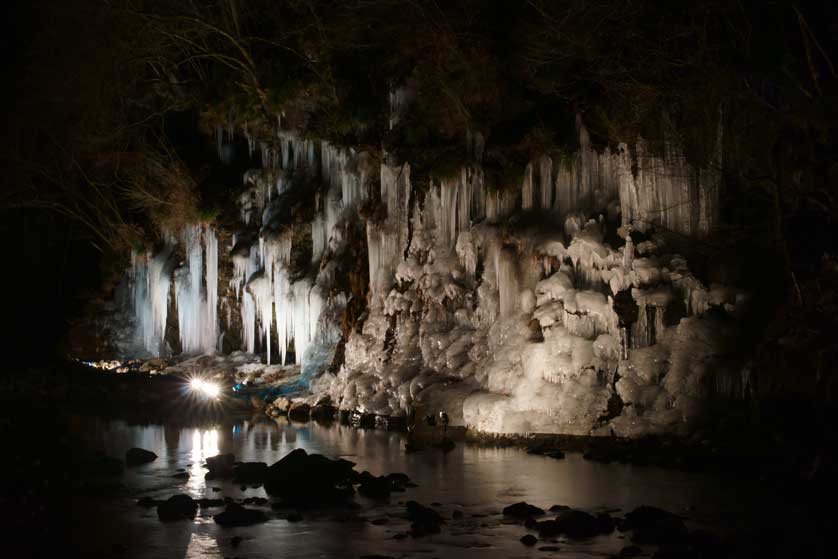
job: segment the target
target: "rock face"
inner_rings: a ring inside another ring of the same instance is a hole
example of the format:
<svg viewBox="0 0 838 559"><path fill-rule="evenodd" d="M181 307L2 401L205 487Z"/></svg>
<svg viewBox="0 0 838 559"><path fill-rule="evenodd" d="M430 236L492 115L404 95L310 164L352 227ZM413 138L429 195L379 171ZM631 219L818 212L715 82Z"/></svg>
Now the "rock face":
<svg viewBox="0 0 838 559"><path fill-rule="evenodd" d="M149 463L157 459L157 455L153 452L139 448L131 448L126 453L125 463L129 466L134 466Z"/></svg>
<svg viewBox="0 0 838 559"><path fill-rule="evenodd" d="M296 449L268 468L265 474L264 483L267 494L281 498L285 503L316 504L336 501L353 493L352 480L355 474L353 470L354 463L342 459L332 460L318 454L308 454L302 449Z"/></svg>
<svg viewBox="0 0 838 559"><path fill-rule="evenodd" d="M194 519L197 512L198 503L187 495L179 494L171 497L165 501L158 504L157 509L158 518L164 522L168 522L187 519Z"/></svg>

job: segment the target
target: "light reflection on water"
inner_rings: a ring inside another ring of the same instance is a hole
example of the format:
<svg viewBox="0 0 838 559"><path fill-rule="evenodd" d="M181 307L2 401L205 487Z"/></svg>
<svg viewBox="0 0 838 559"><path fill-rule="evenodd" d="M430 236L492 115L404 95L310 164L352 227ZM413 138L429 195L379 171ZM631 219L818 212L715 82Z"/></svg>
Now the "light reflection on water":
<svg viewBox="0 0 838 559"><path fill-rule="evenodd" d="M110 454L118 456L132 446L141 446L159 454L156 462L126 471L123 481L131 490L133 499L98 505L118 508L103 515L96 538L120 537L132 549L128 557L356 557L367 554L402 556L432 549L434 557L531 557L539 555L520 546L521 527L502 524L496 513L505 505L523 500L545 507L560 503L594 512L617 507L626 511L641 504L652 504L689 517L698 525L721 526L745 516L740 492L714 479L681 472L584 461L578 454L569 453L565 461L530 455L519 449L478 447L460 444L450 454L428 451L405 455L401 433L359 429L343 426L245 421L223 425L193 427L129 425L118 421L99 421L85 428L91 440ZM162 499L182 491L194 497L266 497L263 488L241 487L229 480L204 481L206 458L231 451L237 460L273 463L295 448L356 461L358 471L368 470L376 475L404 471L420 486L404 494L395 494L388 502L374 503L357 496L364 508L360 514L368 519L389 516L390 522L384 526L333 521L330 513L313 520L307 511L304 521L295 525L274 517L267 523L245 528L223 529L211 520L221 509L201 509L194 523L161 524L154 511L137 508L132 500L143 495ZM419 540L394 541L393 534L407 529L402 501L412 499L427 504L439 500L441 513L449 519L455 509L465 513L463 522L449 524L441 535ZM572 547L563 544L563 557L603 557L618 552L622 544L615 535ZM191 477L185 484L171 478L178 468L185 468ZM246 538L235 551L229 542L235 534ZM80 528L81 533L90 534L89 528Z"/></svg>
<svg viewBox="0 0 838 559"><path fill-rule="evenodd" d="M189 480L187 486L191 493L196 494L201 494L205 488L206 485L204 477L206 471L203 466L208 458L219 454L218 433L217 429L202 430L194 429L192 436L192 449L190 455L191 465L189 469Z"/></svg>

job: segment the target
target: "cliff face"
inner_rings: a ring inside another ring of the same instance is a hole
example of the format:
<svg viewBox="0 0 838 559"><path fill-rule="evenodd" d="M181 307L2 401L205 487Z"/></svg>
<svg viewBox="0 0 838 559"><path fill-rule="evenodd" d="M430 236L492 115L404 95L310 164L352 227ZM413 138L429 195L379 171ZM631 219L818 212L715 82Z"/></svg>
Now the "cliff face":
<svg viewBox="0 0 838 559"><path fill-rule="evenodd" d="M259 154L263 167L247 172L240 202L240 224L235 231L199 225L166 234L163 246L148 254L136 254L122 291L135 320L124 328L116 352L136 356L242 351L263 354L266 363L295 361L314 395L328 395L339 408L396 417L414 406L448 413L453 423L492 433L549 433L638 435L688 430L701 419L706 402L717 394L737 392L740 364L727 357L736 339L736 318L745 303L744 295L727 286L705 286L691 274L684 258L672 253L662 232L695 238L706 236L717 220L720 155L705 171L691 168L674 142L661 154L649 154L643 143L600 152L591 149L585 128L579 123L580 149L568 162L539 157L526 167L522 183L497 192L484 182L480 137L471 138L473 162L454 176L420 185L411 181L411 165L302 139L281 128L272 144L249 141L251 155ZM219 153L224 157L228 134L219 133Z"/></svg>

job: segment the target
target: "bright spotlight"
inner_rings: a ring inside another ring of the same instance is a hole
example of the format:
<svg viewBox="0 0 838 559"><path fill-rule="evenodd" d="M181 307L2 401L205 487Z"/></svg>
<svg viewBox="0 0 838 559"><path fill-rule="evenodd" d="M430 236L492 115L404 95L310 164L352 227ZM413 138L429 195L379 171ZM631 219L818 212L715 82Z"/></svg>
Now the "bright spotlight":
<svg viewBox="0 0 838 559"><path fill-rule="evenodd" d="M199 378L192 378L189 384L192 390L207 398L217 398L221 392L221 388L217 383L209 382Z"/></svg>
<svg viewBox="0 0 838 559"><path fill-rule="evenodd" d="M209 397L216 397L220 394L220 389L218 385L214 383L204 383L202 388L204 393Z"/></svg>

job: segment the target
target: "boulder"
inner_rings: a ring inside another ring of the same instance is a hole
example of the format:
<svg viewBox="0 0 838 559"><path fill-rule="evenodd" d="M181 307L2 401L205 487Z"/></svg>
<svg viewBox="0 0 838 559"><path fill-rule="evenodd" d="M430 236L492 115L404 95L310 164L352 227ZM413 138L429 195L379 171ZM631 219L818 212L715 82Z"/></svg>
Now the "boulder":
<svg viewBox="0 0 838 559"><path fill-rule="evenodd" d="M524 545L530 547L535 545L538 541L536 537L531 534L527 534L520 538L520 542Z"/></svg>
<svg viewBox="0 0 838 559"><path fill-rule="evenodd" d="M231 453L226 454L221 454L207 458L207 462L206 466L209 471L204 478L208 480L228 478L233 476L233 469L235 462L235 456Z"/></svg>
<svg viewBox="0 0 838 559"><path fill-rule="evenodd" d="M233 465L233 478L236 483L259 484L263 483L268 467L266 463L260 462L245 462Z"/></svg>
<svg viewBox="0 0 838 559"><path fill-rule="evenodd" d="M521 519L533 516L544 515L544 510L536 506L524 502L520 502L506 507L502 510L503 515Z"/></svg>
<svg viewBox="0 0 838 559"><path fill-rule="evenodd" d="M158 456L153 452L139 448L131 448L126 452L125 463L129 466L134 466L149 463L155 460Z"/></svg>
<svg viewBox="0 0 838 559"><path fill-rule="evenodd" d="M188 519L194 519L198 506L197 502L187 495L179 494L171 497L165 501L158 504L157 509L158 518L163 522L167 522Z"/></svg>
<svg viewBox="0 0 838 559"><path fill-rule="evenodd" d="M408 518L411 522L411 535L414 537L419 537L440 532L440 525L446 522L437 512L430 508L422 505L415 501L408 501L406 504Z"/></svg>
<svg viewBox="0 0 838 559"><path fill-rule="evenodd" d="M595 517L582 511L572 510L566 510L561 512L556 516L556 521L560 532L571 538L579 539L592 537L598 534L602 531L600 521Z"/></svg>
<svg viewBox="0 0 838 559"><path fill-rule="evenodd" d="M351 482L354 476L354 463L343 459L331 460L319 454L308 454L302 449L296 449L268 468L265 474L264 485L267 493L281 498L285 501L291 503L316 504L337 500L353 493Z"/></svg>
<svg viewBox="0 0 838 559"><path fill-rule="evenodd" d="M311 409L310 405L304 402L293 402L288 409L288 416L291 420L304 422L309 420Z"/></svg>
<svg viewBox="0 0 838 559"><path fill-rule="evenodd" d="M384 476L374 476L366 471L361 474L361 482L357 491L365 497L372 499L380 500L387 499L390 495L392 485L391 480Z"/></svg>
<svg viewBox="0 0 838 559"><path fill-rule="evenodd" d="M238 504L232 503L227 506L224 512L218 514L212 517L216 523L222 526L245 526L267 521L267 516L263 511L252 509L248 509Z"/></svg>

